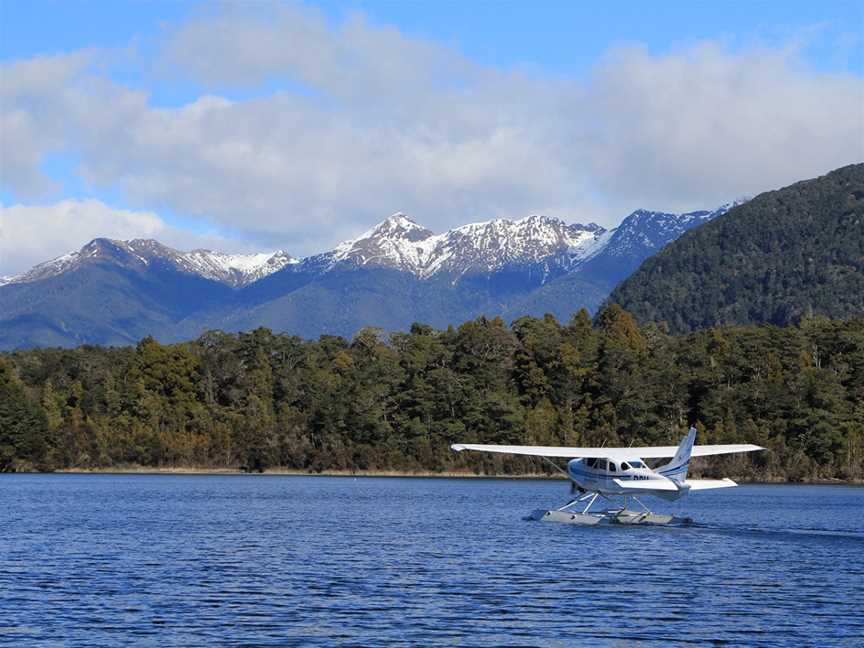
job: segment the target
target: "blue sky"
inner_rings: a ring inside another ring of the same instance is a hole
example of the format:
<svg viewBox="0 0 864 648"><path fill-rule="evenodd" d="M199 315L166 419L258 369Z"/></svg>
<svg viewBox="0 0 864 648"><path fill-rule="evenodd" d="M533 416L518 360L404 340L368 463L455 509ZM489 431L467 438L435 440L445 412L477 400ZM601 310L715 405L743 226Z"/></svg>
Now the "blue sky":
<svg viewBox="0 0 864 648"><path fill-rule="evenodd" d="M700 208L823 172L862 158L862 80L864 76L864 2L432 2L206 3L130 0L126 2L0 0L0 51L5 89L0 107L8 118L0 165L0 274L20 271L40 258L84 243L99 227L109 236L155 235L183 247L201 244L239 249L282 247L300 255L320 250L360 231L394 211L404 211L436 230L490 217L519 217L536 212L611 225L637 207L677 210ZM29 223L56 223L57 240L37 242Z"/></svg>
<svg viewBox="0 0 864 648"><path fill-rule="evenodd" d="M777 43L799 38L807 41L807 61L819 69L864 74L864 4L855 0L723 1L608 2L596 3L559 1L534 2L473 1L382 1L314 2L335 22L352 12L362 12L380 24L395 25L404 32L452 44L468 57L494 66L531 65L549 73L584 74L611 45L623 42L643 43L655 53L705 39L725 38L741 44L755 42ZM189 19L208 10L208 4L173 0L133 0L110 2L91 0L29 0L25 2L3 0L0 56L5 60L94 46L125 47L135 38L157 35L165 24Z"/></svg>

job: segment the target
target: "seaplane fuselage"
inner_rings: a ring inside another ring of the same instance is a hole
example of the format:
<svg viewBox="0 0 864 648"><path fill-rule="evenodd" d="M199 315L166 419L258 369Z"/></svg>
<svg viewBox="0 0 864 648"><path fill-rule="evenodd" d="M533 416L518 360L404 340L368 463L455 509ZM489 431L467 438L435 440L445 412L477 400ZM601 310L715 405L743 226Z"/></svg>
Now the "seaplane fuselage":
<svg viewBox="0 0 864 648"><path fill-rule="evenodd" d="M656 495L668 500L674 500L683 496L689 489L684 488L660 472L656 472L650 468L640 459L620 460L601 458L580 458L570 460L567 465L567 474L578 489L589 492L598 492L605 495L632 495L649 494Z"/></svg>

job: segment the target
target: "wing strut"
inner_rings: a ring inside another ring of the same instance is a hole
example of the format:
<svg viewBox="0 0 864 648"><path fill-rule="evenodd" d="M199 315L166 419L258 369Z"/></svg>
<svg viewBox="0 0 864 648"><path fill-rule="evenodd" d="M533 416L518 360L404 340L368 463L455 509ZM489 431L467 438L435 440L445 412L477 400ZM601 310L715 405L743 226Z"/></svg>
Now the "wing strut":
<svg viewBox="0 0 864 648"><path fill-rule="evenodd" d="M567 471L563 469L550 459L544 456L540 458L542 459L569 479L570 479L570 475Z"/></svg>

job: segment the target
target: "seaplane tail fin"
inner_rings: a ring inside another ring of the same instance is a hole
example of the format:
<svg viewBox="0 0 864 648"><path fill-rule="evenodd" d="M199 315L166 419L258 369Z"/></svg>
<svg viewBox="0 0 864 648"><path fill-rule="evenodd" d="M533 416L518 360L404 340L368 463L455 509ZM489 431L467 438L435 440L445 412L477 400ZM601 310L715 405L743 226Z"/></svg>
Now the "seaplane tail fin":
<svg viewBox="0 0 864 648"><path fill-rule="evenodd" d="M691 427L688 432L687 436L682 440L672 460L664 466L658 468L656 471L671 480L677 484L683 484L686 479L690 459L697 431L695 427Z"/></svg>
<svg viewBox="0 0 864 648"><path fill-rule="evenodd" d="M735 487L737 483L730 479L727 478L723 479L717 480L709 479L687 480L683 483L689 487L690 491Z"/></svg>

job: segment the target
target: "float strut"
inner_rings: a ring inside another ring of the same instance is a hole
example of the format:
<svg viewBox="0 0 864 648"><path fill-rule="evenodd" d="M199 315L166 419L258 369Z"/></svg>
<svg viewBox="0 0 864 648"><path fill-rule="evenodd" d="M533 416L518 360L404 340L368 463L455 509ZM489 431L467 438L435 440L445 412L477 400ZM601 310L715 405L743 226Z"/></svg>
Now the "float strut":
<svg viewBox="0 0 864 648"><path fill-rule="evenodd" d="M651 512L634 494L633 498L647 513L651 513Z"/></svg>
<svg viewBox="0 0 864 648"><path fill-rule="evenodd" d="M562 511L570 507L579 502L585 501L586 499L590 498L597 498L597 493L588 492L588 493L583 494L576 498L569 501L564 505L554 510L558 511ZM592 499L592 504L594 500Z"/></svg>
<svg viewBox="0 0 864 648"><path fill-rule="evenodd" d="M568 508L579 501L580 501L580 498L576 498L555 510L558 511L562 511Z"/></svg>
<svg viewBox="0 0 864 648"><path fill-rule="evenodd" d="M599 494L600 493L594 493L593 497L592 497L583 511L583 515L586 514L597 498Z"/></svg>

